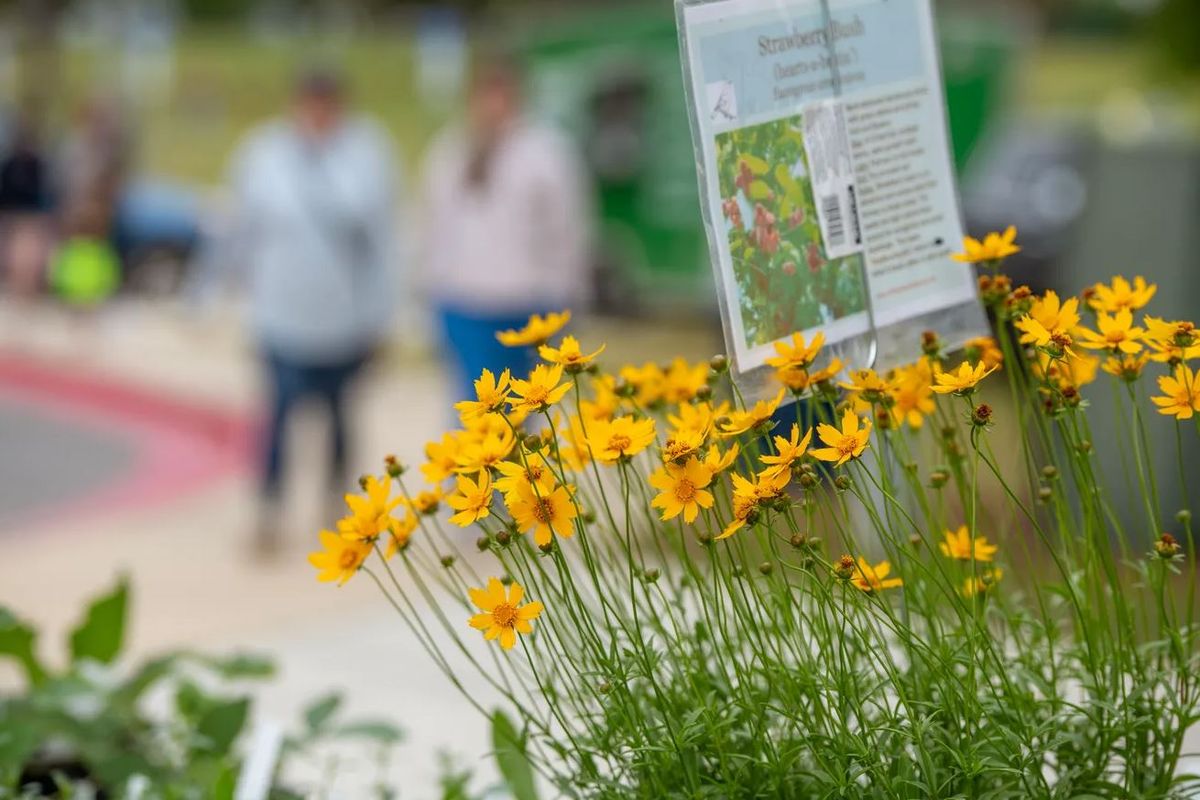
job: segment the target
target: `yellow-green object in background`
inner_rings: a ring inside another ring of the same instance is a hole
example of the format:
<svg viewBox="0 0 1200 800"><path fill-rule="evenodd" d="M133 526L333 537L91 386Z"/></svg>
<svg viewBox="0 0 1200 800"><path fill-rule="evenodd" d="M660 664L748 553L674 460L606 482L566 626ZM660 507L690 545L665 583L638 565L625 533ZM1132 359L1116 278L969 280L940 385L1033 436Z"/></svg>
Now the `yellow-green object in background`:
<svg viewBox="0 0 1200 800"><path fill-rule="evenodd" d="M51 284L55 292L66 302L81 305L93 305L103 301L114 293L120 283L120 267L117 255L109 243L103 240L86 237L74 237L63 242L53 260L51 271Z"/></svg>

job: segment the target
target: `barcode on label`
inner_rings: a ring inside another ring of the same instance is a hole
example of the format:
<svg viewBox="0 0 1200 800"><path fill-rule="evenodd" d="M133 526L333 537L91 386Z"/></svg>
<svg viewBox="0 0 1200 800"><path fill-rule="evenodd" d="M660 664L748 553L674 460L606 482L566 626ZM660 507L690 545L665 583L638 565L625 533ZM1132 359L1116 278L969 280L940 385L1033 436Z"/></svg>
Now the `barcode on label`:
<svg viewBox="0 0 1200 800"><path fill-rule="evenodd" d="M823 214L826 224L827 247L840 247L845 241L845 230L840 200L836 194L825 195L821 200Z"/></svg>

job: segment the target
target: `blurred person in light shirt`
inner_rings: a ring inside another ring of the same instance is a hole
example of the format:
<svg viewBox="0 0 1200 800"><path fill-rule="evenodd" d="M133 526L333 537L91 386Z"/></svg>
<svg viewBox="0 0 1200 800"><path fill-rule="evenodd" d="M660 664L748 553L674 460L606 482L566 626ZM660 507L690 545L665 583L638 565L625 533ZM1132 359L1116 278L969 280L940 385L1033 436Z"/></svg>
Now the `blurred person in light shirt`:
<svg viewBox="0 0 1200 800"><path fill-rule="evenodd" d="M465 120L441 132L428 151L424 173L421 259L428 290L441 322L441 332L454 375L453 390L458 398L474 397L472 382L485 367L498 375L505 367L522 378L532 366L532 351L527 348L506 349L495 338L496 331L522 327L530 314L580 308L589 298L588 246L589 205L582 164L569 142L558 131L532 122L524 114L521 70L513 60L491 56L477 66L470 85Z"/></svg>
<svg viewBox="0 0 1200 800"><path fill-rule="evenodd" d="M269 389L269 417L261 469L262 510L257 540L259 548L270 553L279 546L278 524L287 421L298 404L308 398L319 400L329 412L330 431L326 468L332 499L346 486L350 430L346 392L385 338L389 328L397 291L396 197L399 177L388 138L375 123L347 112L344 87L337 73L315 68L298 80L290 117L270 122L247 136L233 159L229 177L233 196L232 222L220 266L236 265L247 273L251 323Z"/></svg>

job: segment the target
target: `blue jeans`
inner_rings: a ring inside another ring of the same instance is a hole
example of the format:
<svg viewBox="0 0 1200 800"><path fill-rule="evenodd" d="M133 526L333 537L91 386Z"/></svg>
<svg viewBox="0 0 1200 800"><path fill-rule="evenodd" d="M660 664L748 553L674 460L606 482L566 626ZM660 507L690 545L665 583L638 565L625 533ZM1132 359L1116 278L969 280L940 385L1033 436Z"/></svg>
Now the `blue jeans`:
<svg viewBox="0 0 1200 800"><path fill-rule="evenodd" d="M263 356L270 390L270 414L262 463L261 488L263 495L269 499L279 497L285 453L287 420L298 404L307 398L315 398L325 405L329 413L330 429L329 447L326 467L331 486L342 486L347 479L346 472L348 441L345 406L346 389L367 360L367 354L359 354L335 363L312 364L290 359L268 350Z"/></svg>
<svg viewBox="0 0 1200 800"><path fill-rule="evenodd" d="M485 368L497 375L506 368L511 370L513 377L524 379L535 363L534 348L509 348L499 343L495 335L497 331L524 327L530 314L491 314L455 308L446 304L439 308L444 344L450 364L454 400L471 399L475 397L473 383Z"/></svg>

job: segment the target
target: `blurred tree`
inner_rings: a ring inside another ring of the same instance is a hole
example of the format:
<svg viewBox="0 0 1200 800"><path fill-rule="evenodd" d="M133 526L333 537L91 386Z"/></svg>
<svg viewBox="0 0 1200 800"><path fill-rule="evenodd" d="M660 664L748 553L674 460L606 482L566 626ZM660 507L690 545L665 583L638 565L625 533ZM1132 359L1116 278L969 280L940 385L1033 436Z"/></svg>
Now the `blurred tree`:
<svg viewBox="0 0 1200 800"><path fill-rule="evenodd" d="M1152 30L1161 46L1161 52L1173 66L1189 70L1200 70L1200 0L1163 0L1152 20Z"/></svg>

